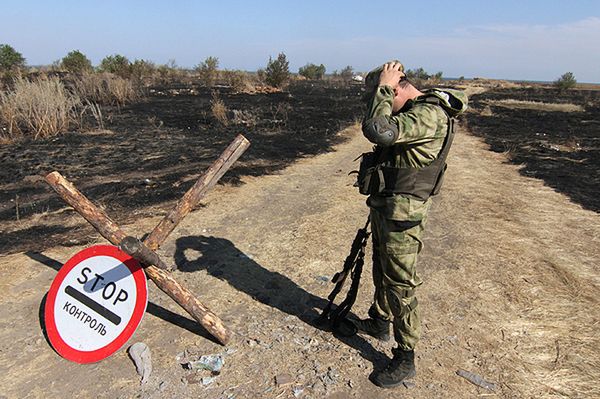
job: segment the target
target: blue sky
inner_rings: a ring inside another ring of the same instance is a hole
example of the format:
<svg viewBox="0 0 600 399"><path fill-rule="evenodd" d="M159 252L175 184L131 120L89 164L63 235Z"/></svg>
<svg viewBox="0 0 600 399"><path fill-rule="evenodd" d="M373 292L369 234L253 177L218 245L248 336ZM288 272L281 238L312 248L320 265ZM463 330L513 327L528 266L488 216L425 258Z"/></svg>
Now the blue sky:
<svg viewBox="0 0 600 399"><path fill-rule="evenodd" d="M553 80L569 70L582 82L600 82L600 0L525 0L383 1L379 2L298 0L292 1L185 1L181 0L163 1L58 1L0 1L0 43L10 44L25 57L30 65L50 64L75 49L82 51L96 64L106 55L119 53L131 59L142 58L163 64L174 58L179 66L192 67L209 56L219 57L221 68L251 70L264 67L269 57L284 51L294 72L308 62L323 63L329 72L351 64L356 71L366 71L390 59L398 58L409 68L422 67L431 72L443 71L444 76L486 77L512 79Z"/></svg>

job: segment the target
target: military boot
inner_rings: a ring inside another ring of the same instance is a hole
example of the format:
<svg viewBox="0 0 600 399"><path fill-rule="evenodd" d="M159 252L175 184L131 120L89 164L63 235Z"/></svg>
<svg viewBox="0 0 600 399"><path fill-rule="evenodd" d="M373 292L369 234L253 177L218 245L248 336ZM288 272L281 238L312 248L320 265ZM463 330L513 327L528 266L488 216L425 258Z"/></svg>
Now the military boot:
<svg viewBox="0 0 600 399"><path fill-rule="evenodd" d="M370 377L372 382L376 385L383 388L391 388L401 385L406 379L414 377L416 375L416 371L414 361L414 351L404 351L398 348L392 349L393 357L389 364L382 370L378 372L374 372Z"/></svg>
<svg viewBox="0 0 600 399"><path fill-rule="evenodd" d="M371 317L367 319L356 319L351 321L357 328L358 332L367 334L379 340L384 341L388 341L390 338L390 326L391 322L380 318Z"/></svg>

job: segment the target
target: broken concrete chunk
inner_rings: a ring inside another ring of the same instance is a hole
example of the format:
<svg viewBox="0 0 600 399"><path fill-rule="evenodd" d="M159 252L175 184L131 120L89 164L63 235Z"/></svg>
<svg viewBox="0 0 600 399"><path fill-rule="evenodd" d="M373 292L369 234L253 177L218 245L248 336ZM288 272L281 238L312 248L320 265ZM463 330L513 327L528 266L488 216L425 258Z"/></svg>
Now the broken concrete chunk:
<svg viewBox="0 0 600 399"><path fill-rule="evenodd" d="M136 367L136 371L141 377L141 384L146 383L152 372L152 367L150 350L148 346L144 343L139 342L134 344L129 347L128 352Z"/></svg>

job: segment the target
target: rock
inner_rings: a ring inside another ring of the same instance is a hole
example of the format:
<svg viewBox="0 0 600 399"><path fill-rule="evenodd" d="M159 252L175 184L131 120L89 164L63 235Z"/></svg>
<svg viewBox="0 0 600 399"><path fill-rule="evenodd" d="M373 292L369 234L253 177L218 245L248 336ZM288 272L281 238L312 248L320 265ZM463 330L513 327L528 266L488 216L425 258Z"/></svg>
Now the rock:
<svg viewBox="0 0 600 399"><path fill-rule="evenodd" d="M471 372L464 370L460 369L456 371L456 374L464 378L473 384L488 390L494 391L496 388L495 384L486 380L481 376Z"/></svg>
<svg viewBox="0 0 600 399"><path fill-rule="evenodd" d="M416 386L417 385L413 382L407 381L403 381L403 383L404 387L408 389L415 388Z"/></svg>
<svg viewBox="0 0 600 399"><path fill-rule="evenodd" d="M205 386L209 385L216 380L216 377L214 376L210 376L212 377L203 377L201 380L202 384Z"/></svg>
<svg viewBox="0 0 600 399"><path fill-rule="evenodd" d="M224 359L222 354L218 354L216 355L205 355L201 356L198 360L191 360L186 364L188 369L193 370L208 370L214 373L220 373L221 370L224 364Z"/></svg>
<svg viewBox="0 0 600 399"><path fill-rule="evenodd" d="M136 367L136 371L141 377L141 384L146 383L149 377L152 372L152 367L150 350L148 346L144 343L138 342L129 347L128 352Z"/></svg>
<svg viewBox="0 0 600 399"><path fill-rule="evenodd" d="M293 382L292 377L290 374L280 374L275 377L275 381L278 386L281 386L289 384Z"/></svg>

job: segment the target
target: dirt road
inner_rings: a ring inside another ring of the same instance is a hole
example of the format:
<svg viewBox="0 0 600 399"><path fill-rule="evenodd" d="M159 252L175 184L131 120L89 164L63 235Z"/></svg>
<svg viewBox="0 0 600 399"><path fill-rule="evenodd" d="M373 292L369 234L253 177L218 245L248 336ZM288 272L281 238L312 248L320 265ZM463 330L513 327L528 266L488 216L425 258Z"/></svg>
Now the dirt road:
<svg viewBox="0 0 600 399"><path fill-rule="evenodd" d="M367 381L374 367L383 367L393 344L358 337L342 342L312 323L332 286L326 280L339 269L357 228L363 224L367 214L364 198L356 192L347 173L355 167L354 158L369 148L355 126L340 133L349 139L330 153L303 159L275 175L245 179L242 187L218 187L203 202L204 206L189 216L160 250L163 256L179 266L174 276L190 288L236 332L233 342L227 349L211 341L171 300L150 283L150 301L145 318L129 344L140 341L151 347L154 371L148 383L142 386L124 347L107 360L91 365L77 365L60 358L46 342L39 323L40 304L59 266L80 247L57 247L40 254L18 254L0 257L2 276L0 284L0 394L9 397L76 397L337 398L389 398L405 395L417 398L524 397L600 397L600 341L597 329L600 313L600 269L600 215L584 210L537 180L520 176L517 167L506 163L503 155L489 152L483 142L462 129L456 137L444 190L435 202L429 223L426 245L419 264L425 282L419 293L425 322L423 338L418 348L417 375L412 386L383 391ZM180 365L176 356L185 350L192 354L224 354L225 364L220 375L206 386L195 375ZM371 280L367 271L354 311L364 317L372 295ZM477 374L496 385L495 392L479 388L455 374L460 368ZM160 216L125 226L128 232L139 235L151 230Z"/></svg>

